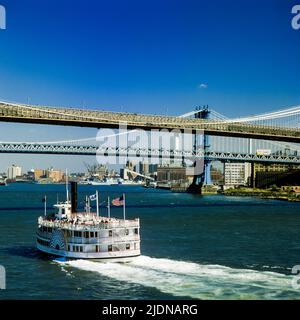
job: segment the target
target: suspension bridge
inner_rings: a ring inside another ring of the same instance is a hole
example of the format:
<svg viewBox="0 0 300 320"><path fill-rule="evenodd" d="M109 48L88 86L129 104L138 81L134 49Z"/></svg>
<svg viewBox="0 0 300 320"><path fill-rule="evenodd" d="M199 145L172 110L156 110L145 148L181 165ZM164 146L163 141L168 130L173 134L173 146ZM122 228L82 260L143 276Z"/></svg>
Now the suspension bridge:
<svg viewBox="0 0 300 320"><path fill-rule="evenodd" d="M0 102L0 122L11 122L72 126L117 129L127 129L121 133L117 133L112 136L128 135L140 130L151 131L160 129L170 132L187 133L193 135L194 143L190 148L186 148L183 141L168 148L139 146L101 145L96 137L65 141L39 142L0 142L0 153L31 154L81 155L111 157L134 157L142 160L159 159L177 160L182 163L187 160L204 160L203 176L208 175L211 161L265 163L300 164L300 106L294 106L277 111L250 116L230 119L215 111L207 108L200 108L180 116L172 116L150 115L70 108L60 108L19 104L8 102ZM262 153L258 150L268 151Z"/></svg>
<svg viewBox="0 0 300 320"><path fill-rule="evenodd" d="M248 138L300 143L300 106L290 108L274 112L253 116L245 117L234 119L204 119L200 117L192 118L189 115L185 116L172 116L150 115L92 110L87 110L72 108L59 108L40 106L34 106L5 102L0 102L0 121L11 122L31 123L57 125L102 128L118 128L122 125L126 125L127 129L143 129L147 130L156 129L179 130L203 131L206 135Z"/></svg>

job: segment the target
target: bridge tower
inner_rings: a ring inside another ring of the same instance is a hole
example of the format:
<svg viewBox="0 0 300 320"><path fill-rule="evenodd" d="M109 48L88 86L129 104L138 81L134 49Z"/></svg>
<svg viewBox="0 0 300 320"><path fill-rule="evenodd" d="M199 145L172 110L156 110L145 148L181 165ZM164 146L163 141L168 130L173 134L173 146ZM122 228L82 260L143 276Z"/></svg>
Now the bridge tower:
<svg viewBox="0 0 300 320"><path fill-rule="evenodd" d="M211 177L211 161L206 159L204 159L204 168L203 173L200 177L200 181L202 185L210 185L212 184ZM208 106L201 107L196 108L199 112L195 113L195 118L200 119L209 119L211 111L210 111ZM203 140L203 144L204 152L208 152L210 148L210 139L208 135L204 135L202 138ZM195 145L197 148L198 142L198 138L196 133L195 138Z"/></svg>
<svg viewBox="0 0 300 320"><path fill-rule="evenodd" d="M204 159L203 168L203 172L200 174L195 174L193 182L189 189L191 193L192 192L201 193L202 186L208 185L212 185L211 176L211 161L207 159ZM204 152L208 152L210 148L210 139L208 135L204 134L205 135L199 135L196 131L194 138L194 149L195 153L199 148L202 148ZM196 111L195 116L196 119L209 119L211 111L207 105L202 107L196 107Z"/></svg>

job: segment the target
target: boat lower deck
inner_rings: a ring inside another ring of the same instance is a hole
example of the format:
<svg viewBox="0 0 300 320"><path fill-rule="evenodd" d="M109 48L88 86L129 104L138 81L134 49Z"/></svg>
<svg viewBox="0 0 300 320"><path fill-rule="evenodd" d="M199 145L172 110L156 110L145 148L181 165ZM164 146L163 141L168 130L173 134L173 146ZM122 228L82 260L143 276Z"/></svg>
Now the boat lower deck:
<svg viewBox="0 0 300 320"><path fill-rule="evenodd" d="M74 259L87 259L96 260L111 259L115 260L116 259L120 259L136 257L140 255L140 249L134 250L115 251L111 252L71 252L64 250L60 250L53 248L41 245L40 243L37 243L37 249L47 254L62 257Z"/></svg>

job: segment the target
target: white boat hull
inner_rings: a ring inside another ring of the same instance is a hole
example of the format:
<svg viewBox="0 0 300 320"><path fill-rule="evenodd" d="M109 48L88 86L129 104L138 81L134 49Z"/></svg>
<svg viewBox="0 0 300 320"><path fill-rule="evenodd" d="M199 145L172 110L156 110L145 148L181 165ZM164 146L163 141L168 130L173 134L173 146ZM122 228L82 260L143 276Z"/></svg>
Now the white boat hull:
<svg viewBox="0 0 300 320"><path fill-rule="evenodd" d="M118 260L123 261L127 259L131 259L140 255L140 250L130 250L122 252L123 251L111 252L93 252L89 253L85 252L70 252L63 250L59 250L49 247L44 246L38 243L37 244L37 249L42 252L50 255L67 258L72 259L79 259L102 260L114 260L114 261Z"/></svg>

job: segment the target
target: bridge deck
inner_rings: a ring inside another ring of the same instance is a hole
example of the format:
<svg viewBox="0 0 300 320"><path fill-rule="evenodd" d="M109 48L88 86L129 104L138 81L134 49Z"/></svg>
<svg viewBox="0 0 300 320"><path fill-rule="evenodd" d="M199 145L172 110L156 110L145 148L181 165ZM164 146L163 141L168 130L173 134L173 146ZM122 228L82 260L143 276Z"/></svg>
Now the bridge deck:
<svg viewBox="0 0 300 320"><path fill-rule="evenodd" d="M16 122L71 126L102 128L118 128L122 125L126 125L127 129L142 129L149 130L153 129L184 130L190 130L194 131L199 130L203 131L207 134L217 136L241 137L268 140L292 142L300 143L300 128L276 127L250 124L246 123L232 123L224 121L220 121L196 119L166 116L150 115L90 110L86 110L69 108L56 108L40 106L34 106L6 103L0 102L0 121L7 122Z"/></svg>

